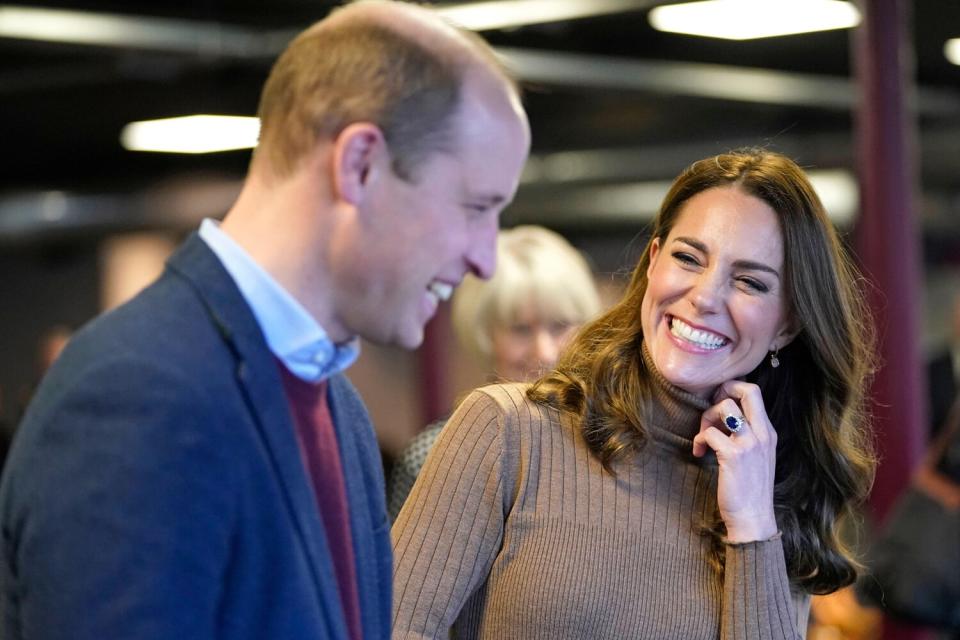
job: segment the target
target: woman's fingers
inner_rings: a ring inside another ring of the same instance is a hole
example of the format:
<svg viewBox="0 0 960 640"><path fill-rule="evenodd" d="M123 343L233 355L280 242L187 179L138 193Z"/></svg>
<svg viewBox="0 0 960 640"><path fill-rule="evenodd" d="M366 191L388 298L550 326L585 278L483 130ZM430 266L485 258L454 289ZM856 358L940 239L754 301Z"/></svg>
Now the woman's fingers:
<svg viewBox="0 0 960 640"><path fill-rule="evenodd" d="M718 507L726 525L729 539L739 541L762 539L776 532L772 498L775 467L775 451L776 435L768 419L759 388L749 383L734 381L721 385L714 398L715 403L704 412L701 418L700 430L693 442L693 455L704 456L708 448L715 452L719 466L718 489Z"/></svg>
<svg viewBox="0 0 960 640"><path fill-rule="evenodd" d="M721 385L717 392L716 397L732 400L741 408L742 412L754 435L761 442L771 441L776 442L776 433L771 424L767 414L760 389L757 385L736 380L731 380Z"/></svg>

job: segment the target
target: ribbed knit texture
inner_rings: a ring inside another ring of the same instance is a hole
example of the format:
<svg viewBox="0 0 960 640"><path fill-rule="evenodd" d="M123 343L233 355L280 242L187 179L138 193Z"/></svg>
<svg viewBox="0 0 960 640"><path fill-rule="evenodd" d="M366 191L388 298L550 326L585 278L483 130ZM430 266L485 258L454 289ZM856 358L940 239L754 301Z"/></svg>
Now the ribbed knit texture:
<svg viewBox="0 0 960 640"><path fill-rule="evenodd" d="M698 528L716 509L716 458L694 459L690 451L705 403L659 379L656 397L663 423L651 427L652 443L630 461L619 465L617 478L603 471L572 424L557 413L525 398L526 385L494 385L475 391L465 400L444 429L394 527L395 575L394 638L446 638L451 627L455 638L556 640L565 638L738 639L802 638L810 603L806 595L791 594L780 539L727 547L725 574L720 574L708 564L709 541Z"/></svg>

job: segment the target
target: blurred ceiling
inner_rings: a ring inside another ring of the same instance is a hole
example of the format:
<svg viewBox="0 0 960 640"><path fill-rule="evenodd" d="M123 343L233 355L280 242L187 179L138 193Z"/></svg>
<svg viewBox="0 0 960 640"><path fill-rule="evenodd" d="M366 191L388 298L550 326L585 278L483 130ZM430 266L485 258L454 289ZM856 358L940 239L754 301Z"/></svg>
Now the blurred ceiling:
<svg viewBox="0 0 960 640"><path fill-rule="evenodd" d="M586 233L630 225L651 214L662 184L694 159L739 146L766 145L789 154L809 169L854 169L854 146L851 134L857 92L851 77L851 32L842 30L738 42L661 33L649 27L647 16L655 0L603 0L610 13L585 18L484 32L524 80L533 133L533 154L520 195L504 221L537 221ZM50 1L28 5L98 13L120 18L111 43L72 44L0 37L0 136L3 146L0 176L0 241L21 241L57 232L155 226L192 226L201 215L221 215L235 194L250 152L228 152L195 156L128 152L119 143L120 130L130 121L202 113L252 115L270 64L290 36L324 15L339 2L315 0L120 0ZM914 0L910 31L915 47L922 211L928 257L938 261L960 251L960 67L949 64L942 50L947 39L960 37L960 0ZM12 6L0 4L0 21Z"/></svg>

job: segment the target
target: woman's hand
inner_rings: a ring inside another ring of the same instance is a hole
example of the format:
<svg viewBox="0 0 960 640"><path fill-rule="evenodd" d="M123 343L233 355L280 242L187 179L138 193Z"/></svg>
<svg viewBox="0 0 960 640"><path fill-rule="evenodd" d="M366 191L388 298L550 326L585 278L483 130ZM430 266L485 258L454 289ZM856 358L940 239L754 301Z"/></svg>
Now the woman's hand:
<svg viewBox="0 0 960 640"><path fill-rule="evenodd" d="M727 541L737 543L766 540L776 535L778 530L774 514L773 501L777 435L768 418L759 387L753 384L734 380L721 385L713 398L717 402L703 413L699 432L693 440L693 454L701 458L709 448L715 451L719 466L718 493L718 507L727 530ZM737 433L730 433L724 422L727 416L743 417L746 422Z"/></svg>

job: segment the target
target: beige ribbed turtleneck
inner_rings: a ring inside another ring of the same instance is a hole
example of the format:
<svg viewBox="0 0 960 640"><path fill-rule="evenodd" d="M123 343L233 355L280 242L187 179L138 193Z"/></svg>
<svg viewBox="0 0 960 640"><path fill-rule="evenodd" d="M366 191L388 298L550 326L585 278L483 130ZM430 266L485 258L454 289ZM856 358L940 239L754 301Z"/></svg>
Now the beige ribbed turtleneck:
<svg viewBox="0 0 960 640"><path fill-rule="evenodd" d="M617 464L618 476L605 473L568 419L525 398L526 385L494 385L472 392L447 423L393 529L395 560L394 638L446 638L450 628L456 638L503 639L746 639L803 638L809 606L809 597L790 593L780 539L727 547L724 576L708 564L709 541L697 528L716 508L716 464L712 456L699 460L690 454L705 402L669 384L654 372L658 421L649 428L651 444L629 462Z"/></svg>

